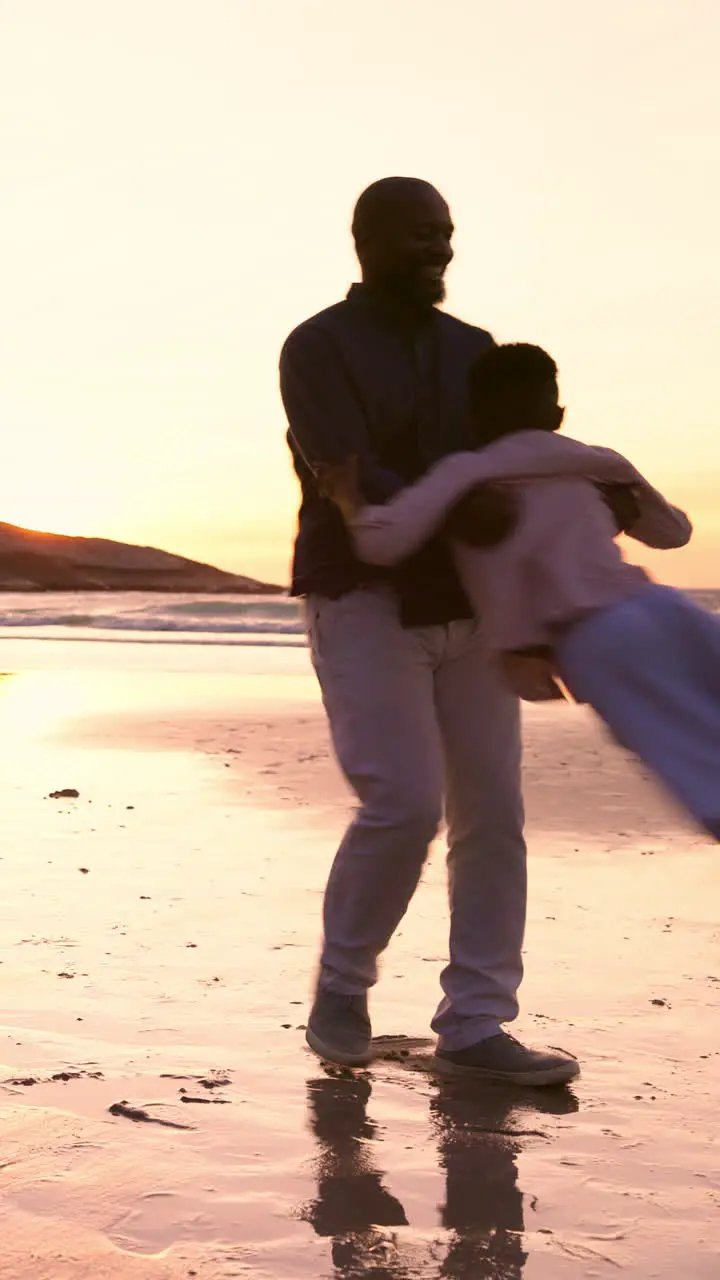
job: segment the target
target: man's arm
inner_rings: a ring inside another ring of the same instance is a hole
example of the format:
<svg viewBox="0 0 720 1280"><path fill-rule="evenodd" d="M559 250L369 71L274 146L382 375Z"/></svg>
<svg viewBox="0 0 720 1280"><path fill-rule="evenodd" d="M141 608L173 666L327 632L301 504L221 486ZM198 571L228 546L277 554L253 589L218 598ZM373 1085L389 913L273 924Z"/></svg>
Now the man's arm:
<svg viewBox="0 0 720 1280"><path fill-rule="evenodd" d="M311 325L302 326L291 334L283 348L280 360L280 387L293 444L313 474L323 465L343 463L356 457L358 481L364 497L372 503L382 503L403 488L406 482L395 473L381 466L373 455L362 410L331 338L322 328Z"/></svg>

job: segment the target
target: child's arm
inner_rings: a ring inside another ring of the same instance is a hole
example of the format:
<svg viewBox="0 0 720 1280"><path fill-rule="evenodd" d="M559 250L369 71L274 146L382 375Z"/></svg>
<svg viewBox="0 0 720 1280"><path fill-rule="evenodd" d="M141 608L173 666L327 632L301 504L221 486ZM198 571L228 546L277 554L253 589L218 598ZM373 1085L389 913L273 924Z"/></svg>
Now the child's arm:
<svg viewBox="0 0 720 1280"><path fill-rule="evenodd" d="M404 498L398 515L396 501L391 513L383 506L374 507L366 502L361 492L357 458L351 457L342 464L319 464L316 473L321 494L335 503L352 532L358 550L368 535L364 531L373 520L375 531L371 536L376 543L362 557L368 561L372 551L378 552L377 542L386 538L389 530L394 543L398 538L397 521L409 507L414 514L415 503ZM517 501L509 490L496 484L476 484L446 511L441 514L441 527L444 534L482 548L493 547L503 540L516 525Z"/></svg>
<svg viewBox="0 0 720 1280"><path fill-rule="evenodd" d="M690 541L693 530L692 523L684 512L667 501L628 460L608 449L595 446L594 451L605 465L613 465L617 460L630 470L629 476L638 510L635 520L624 530L628 536L654 549L673 549L683 547Z"/></svg>
<svg viewBox="0 0 720 1280"><path fill-rule="evenodd" d="M443 526L448 512L458 500L485 481L487 468L479 453L457 453L445 458L420 480L405 489L384 506L369 506L355 500L346 492L340 502L334 498L343 512L360 559L367 563L389 566L405 560Z"/></svg>
<svg viewBox="0 0 720 1280"><path fill-rule="evenodd" d="M584 475L597 482L635 485L641 515L628 532L651 546L682 546L690 538L690 522L649 485L627 460L610 449L594 448L570 439L535 432L507 438L478 452L456 453L443 458L420 480L400 492L384 505L367 505L360 490L356 460L317 469L325 493L339 506L350 529L358 556L367 563L390 566L406 559L442 527L450 510L462 498L481 485L565 475ZM490 541L478 538L477 545L490 545ZM477 503L479 515L482 499L478 494Z"/></svg>
<svg viewBox="0 0 720 1280"><path fill-rule="evenodd" d="M402 491L383 506L358 505L346 518L359 558L367 563L392 565L404 560L444 526L447 533L479 547L494 546L504 535L491 536L492 512L488 510L486 520L482 509L486 497L481 487L490 485L496 488L504 482L567 475L590 474L599 481L609 483L631 483L635 471L624 458L607 450L596 450L579 442L542 432L531 432L506 438L479 451L457 453L444 457L421 479ZM465 499L456 521L445 524L448 515L461 499ZM477 537L467 533L474 522L471 518L471 507L475 508L478 530Z"/></svg>
<svg viewBox="0 0 720 1280"><path fill-rule="evenodd" d="M643 480L636 490L639 512L637 520L626 530L627 535L649 547L656 549L674 549L686 546L692 537L693 529L692 523L685 513L668 502L660 492Z"/></svg>

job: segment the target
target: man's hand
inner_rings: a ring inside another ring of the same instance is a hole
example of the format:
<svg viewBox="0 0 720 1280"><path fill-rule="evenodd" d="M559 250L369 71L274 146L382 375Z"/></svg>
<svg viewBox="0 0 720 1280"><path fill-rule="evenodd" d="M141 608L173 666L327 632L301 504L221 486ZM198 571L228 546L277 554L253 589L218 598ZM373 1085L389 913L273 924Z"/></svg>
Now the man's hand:
<svg viewBox="0 0 720 1280"><path fill-rule="evenodd" d="M543 657L529 654L508 652L500 656L501 671L507 684L523 700L533 702L563 700L563 693L555 678L556 671L553 656Z"/></svg>
<svg viewBox="0 0 720 1280"><path fill-rule="evenodd" d="M632 485L606 484L599 484L598 488L615 521L618 534L628 532L640 517L640 508Z"/></svg>
<svg viewBox="0 0 720 1280"><path fill-rule="evenodd" d="M510 490L497 485L488 484L476 486L460 499L450 511L443 530L445 534L478 548L492 548L504 540L516 528L518 515L518 500Z"/></svg>
<svg viewBox="0 0 720 1280"><path fill-rule="evenodd" d="M361 493L358 476L358 456L353 456L340 463L325 463L316 465L315 474L320 495L332 501L340 510L345 520L351 520L366 505Z"/></svg>

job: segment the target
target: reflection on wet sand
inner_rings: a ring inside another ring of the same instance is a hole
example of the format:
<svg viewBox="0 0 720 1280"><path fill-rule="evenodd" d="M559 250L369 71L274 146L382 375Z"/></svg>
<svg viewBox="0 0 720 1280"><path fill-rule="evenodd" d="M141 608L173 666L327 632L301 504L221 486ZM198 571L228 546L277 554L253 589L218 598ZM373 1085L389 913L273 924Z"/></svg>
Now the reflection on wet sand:
<svg viewBox="0 0 720 1280"><path fill-rule="evenodd" d="M319 1145L316 1198L305 1207L303 1217L321 1237L331 1238L332 1259L337 1280L351 1280L370 1273L378 1280L410 1280L431 1265L437 1280L520 1280L528 1256L523 1247L523 1196L518 1186L517 1160L525 1136L538 1136L522 1118L537 1112L559 1116L578 1110L577 1100L569 1090L534 1092L531 1100L516 1090L464 1081L438 1082L430 1102L430 1117L440 1168L445 1171L446 1191L441 1211L442 1239L433 1241L423 1258L418 1257L417 1243L405 1245L395 1229L409 1224L402 1204L385 1185L385 1172L374 1164L376 1126L366 1113L373 1086L368 1076L351 1077L324 1076L308 1082L309 1123Z"/></svg>

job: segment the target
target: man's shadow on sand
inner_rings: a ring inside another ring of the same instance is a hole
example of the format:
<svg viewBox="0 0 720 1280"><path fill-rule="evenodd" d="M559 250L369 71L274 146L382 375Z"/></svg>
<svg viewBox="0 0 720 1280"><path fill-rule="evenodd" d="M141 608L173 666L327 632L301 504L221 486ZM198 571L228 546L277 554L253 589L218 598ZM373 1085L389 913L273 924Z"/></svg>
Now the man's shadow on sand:
<svg viewBox="0 0 720 1280"><path fill-rule="evenodd" d="M403 1206L384 1184L384 1172L375 1165L377 1127L366 1113L373 1086L368 1076L324 1076L308 1082L309 1121L320 1148L317 1163L317 1194L301 1214L319 1236L330 1238L336 1280L372 1275L377 1280L410 1280L433 1266L437 1280L520 1280L525 1266L523 1196L518 1187L517 1159L525 1137L533 1133L533 1115L568 1115L578 1110L577 1098L567 1089L522 1091L474 1081L440 1081L428 1108L440 1166L445 1172L446 1190L440 1221L450 1239L430 1244L399 1238L393 1229L409 1225Z"/></svg>

